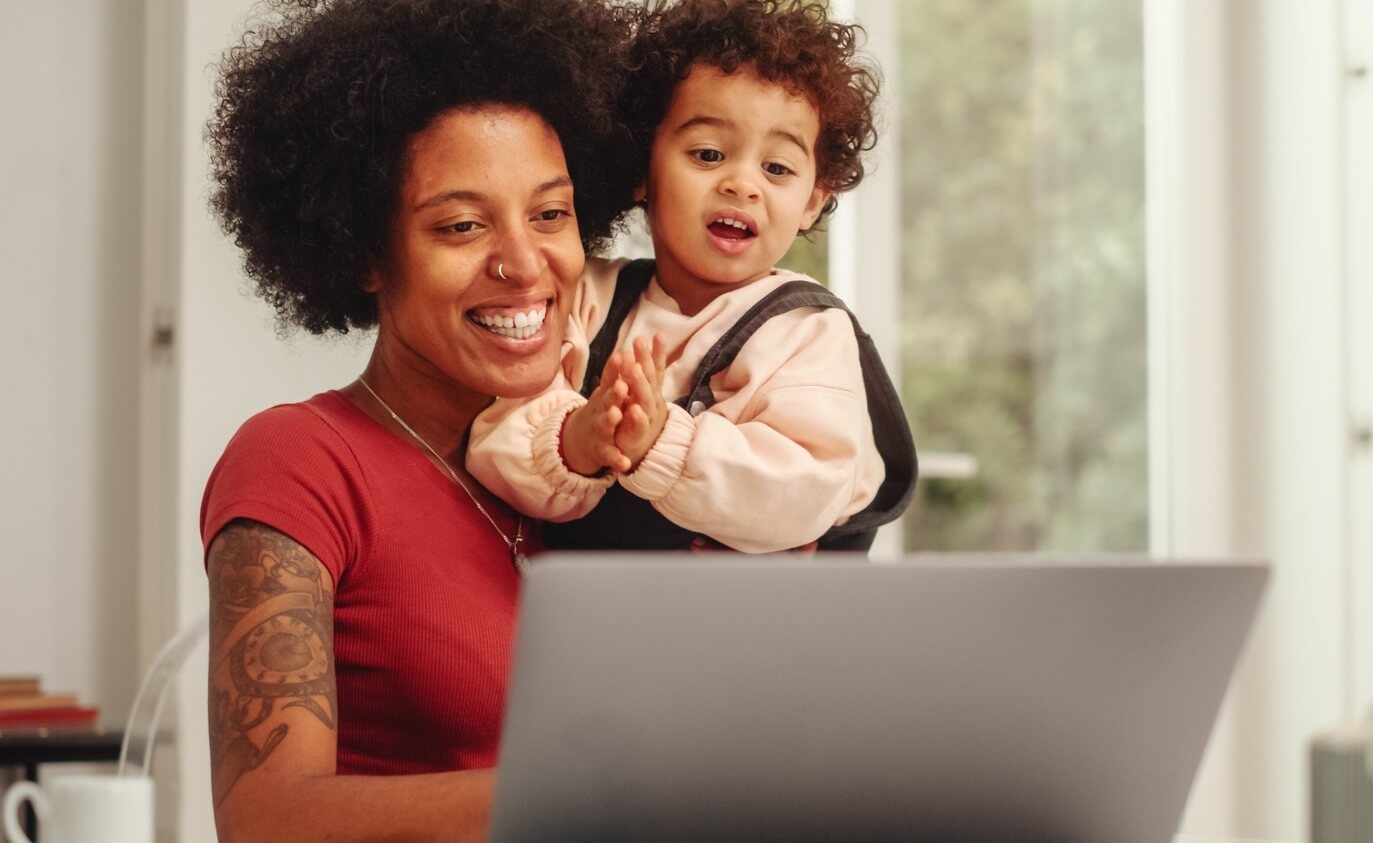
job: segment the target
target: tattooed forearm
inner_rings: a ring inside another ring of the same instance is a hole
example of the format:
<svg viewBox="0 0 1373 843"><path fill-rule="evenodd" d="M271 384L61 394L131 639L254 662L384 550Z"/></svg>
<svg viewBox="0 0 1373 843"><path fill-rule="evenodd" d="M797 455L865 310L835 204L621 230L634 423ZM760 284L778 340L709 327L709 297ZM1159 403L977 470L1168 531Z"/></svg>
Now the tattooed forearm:
<svg viewBox="0 0 1373 843"><path fill-rule="evenodd" d="M333 591L319 561L291 538L255 522L236 521L219 533L211 545L208 568L211 595L210 736L215 806L219 805L243 775L259 766L285 741L290 728L280 715L288 708L304 708L330 730L336 730L336 692L332 646Z"/></svg>

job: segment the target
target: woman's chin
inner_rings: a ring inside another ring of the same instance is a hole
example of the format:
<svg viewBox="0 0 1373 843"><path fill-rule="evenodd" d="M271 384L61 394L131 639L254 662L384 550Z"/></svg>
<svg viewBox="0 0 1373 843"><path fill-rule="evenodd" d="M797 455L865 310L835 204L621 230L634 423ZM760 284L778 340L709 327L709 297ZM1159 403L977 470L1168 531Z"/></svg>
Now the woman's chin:
<svg viewBox="0 0 1373 843"><path fill-rule="evenodd" d="M502 398L530 398L544 391L553 381L557 374L558 359L553 357L548 361L527 360L513 365L508 365L488 380L490 394Z"/></svg>

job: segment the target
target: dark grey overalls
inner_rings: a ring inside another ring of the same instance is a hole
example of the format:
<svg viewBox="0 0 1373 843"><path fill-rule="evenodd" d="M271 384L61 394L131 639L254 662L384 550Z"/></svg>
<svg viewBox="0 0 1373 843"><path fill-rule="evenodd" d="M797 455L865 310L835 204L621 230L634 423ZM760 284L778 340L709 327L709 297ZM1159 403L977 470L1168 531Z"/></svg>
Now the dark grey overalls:
<svg viewBox="0 0 1373 843"><path fill-rule="evenodd" d="M910 502L918 471L912 435L895 390L871 340L842 301L816 282L798 280L783 284L748 310L705 355L692 378L690 392L674 401L695 416L716 403L709 384L712 377L729 366L752 334L769 318L799 307L838 307L850 315L859 345L867 402L876 444L885 466L885 477L872 503L843 524L830 529L818 542L821 550L869 550L878 526L898 518ZM599 505L579 521L544 525L544 543L550 548L613 549L687 549L698 535L669 521L648 502L617 484L610 486ZM606 320L591 343L586 377L580 393L588 397L596 387L605 364L614 349L622 323L655 274L653 260L635 260L621 268Z"/></svg>

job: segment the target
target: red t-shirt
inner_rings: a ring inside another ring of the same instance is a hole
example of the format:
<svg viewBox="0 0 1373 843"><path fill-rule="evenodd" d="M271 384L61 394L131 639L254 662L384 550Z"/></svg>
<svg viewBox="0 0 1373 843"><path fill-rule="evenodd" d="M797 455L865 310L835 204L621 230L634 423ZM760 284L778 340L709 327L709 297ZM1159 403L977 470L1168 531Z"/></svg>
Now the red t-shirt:
<svg viewBox="0 0 1373 843"><path fill-rule="evenodd" d="M338 774L410 774L494 766L508 679L519 580L505 544L460 488L412 445L376 423L340 393L330 391L302 403L276 406L251 418L236 433L209 478L202 505L201 530L205 547L234 518L257 520L294 539L324 563L335 583L334 650L338 697ZM509 510L489 510L505 533L514 536L516 518Z"/></svg>

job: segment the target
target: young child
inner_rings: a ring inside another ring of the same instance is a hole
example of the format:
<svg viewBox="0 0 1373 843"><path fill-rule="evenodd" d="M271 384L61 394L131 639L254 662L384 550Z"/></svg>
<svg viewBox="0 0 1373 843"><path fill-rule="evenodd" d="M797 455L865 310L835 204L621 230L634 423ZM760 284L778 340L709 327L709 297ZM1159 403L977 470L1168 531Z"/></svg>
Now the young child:
<svg viewBox="0 0 1373 843"><path fill-rule="evenodd" d="M914 452L904 415L871 344L841 303L808 278L774 267L796 238L835 208L834 194L855 187L864 173L860 155L876 142L872 115L878 80L854 58L856 28L829 21L822 3L764 0L685 0L652 13L635 45L643 66L626 111L644 154L637 197L646 207L656 262L591 261L574 297L560 378L536 399L496 402L474 424L466 463L475 479L525 513L551 522L545 537L550 546L645 548L700 546L700 536L744 552L768 552L808 545L867 548L876 524L897 517L908 501L915 477Z"/></svg>

